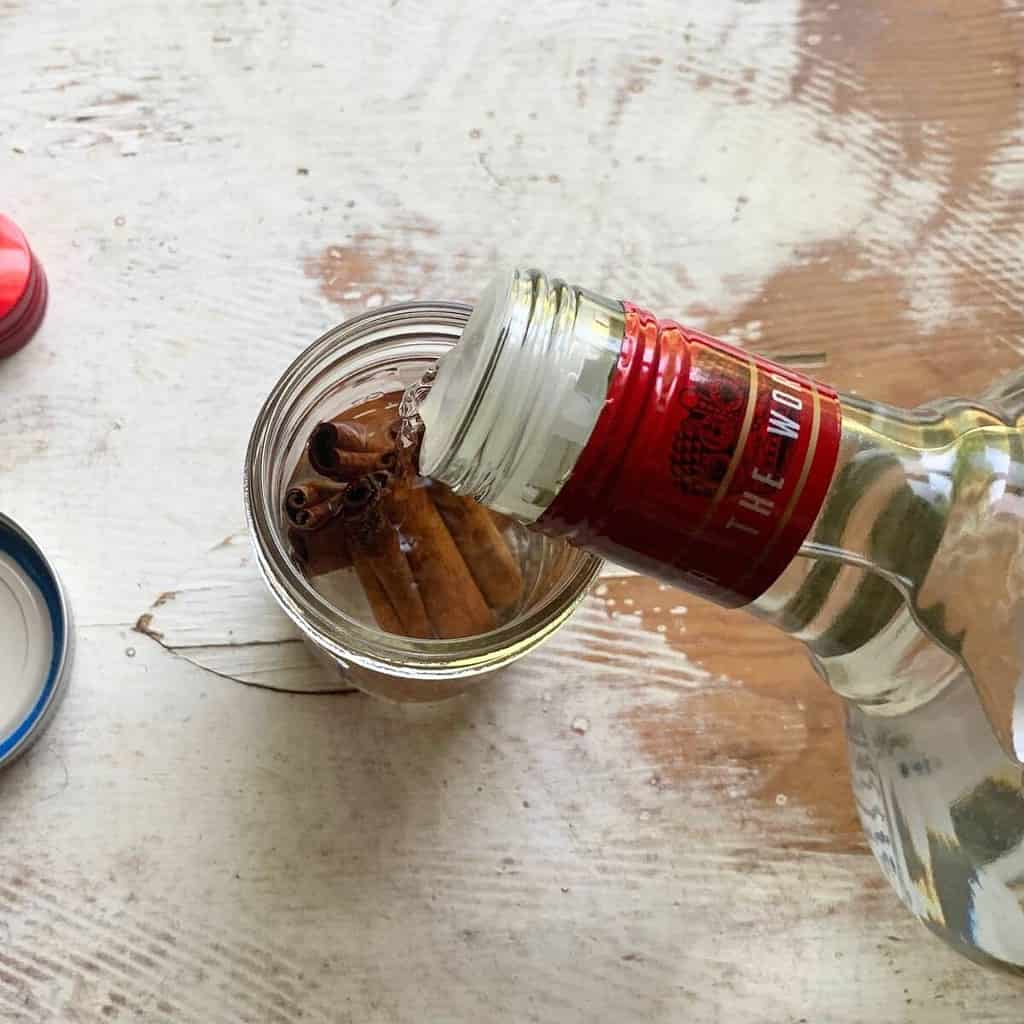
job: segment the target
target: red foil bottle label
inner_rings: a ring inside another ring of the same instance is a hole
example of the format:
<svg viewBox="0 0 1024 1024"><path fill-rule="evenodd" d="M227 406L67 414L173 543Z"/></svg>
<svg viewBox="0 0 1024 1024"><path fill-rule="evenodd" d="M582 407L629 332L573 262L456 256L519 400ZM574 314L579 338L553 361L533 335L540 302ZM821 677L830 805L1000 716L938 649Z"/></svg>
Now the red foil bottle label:
<svg viewBox="0 0 1024 1024"><path fill-rule="evenodd" d="M698 593L731 608L762 595L795 556L819 512L834 472L840 439L841 414L836 392L800 374L625 303L626 327L619 359L598 421L571 474L537 525L627 566Z"/></svg>

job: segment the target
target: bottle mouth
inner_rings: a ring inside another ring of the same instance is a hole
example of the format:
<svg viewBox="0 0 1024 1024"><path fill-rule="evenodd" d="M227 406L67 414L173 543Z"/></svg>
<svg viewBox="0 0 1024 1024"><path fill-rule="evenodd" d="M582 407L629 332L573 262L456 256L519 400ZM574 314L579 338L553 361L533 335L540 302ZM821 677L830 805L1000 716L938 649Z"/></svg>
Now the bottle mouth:
<svg viewBox="0 0 1024 1024"><path fill-rule="evenodd" d="M433 385L418 409L425 429L419 460L423 472L507 515L527 524L539 521L568 478L604 406L608 385L619 357L624 333L624 310L621 303L599 296L533 269L516 269L500 274L485 291L466 324L458 345L440 360Z"/></svg>
<svg viewBox="0 0 1024 1024"><path fill-rule="evenodd" d="M420 466L425 475L447 480L467 475L453 465L477 422L482 396L509 339L514 311L522 304L516 302L516 293L523 282L519 270L510 270L495 276L473 308L457 344L439 360L433 382L419 406L419 414L426 428L420 451ZM521 330L513 343L521 343ZM525 299L529 308L531 295Z"/></svg>
<svg viewBox="0 0 1024 1024"><path fill-rule="evenodd" d="M516 618L488 633L454 640L420 640L387 633L356 620L321 596L294 561L281 514L283 496L313 425L346 407L353 389L391 389L411 384L455 345L470 317L469 306L445 303L407 303L378 309L341 324L321 337L295 360L275 385L257 417L249 443L245 465L244 496L247 519L259 567L275 599L300 630L318 648L343 666L423 680L454 679L492 671L528 652L564 622L583 598L601 568L600 560L561 543L550 550L558 553L545 567L545 584Z"/></svg>

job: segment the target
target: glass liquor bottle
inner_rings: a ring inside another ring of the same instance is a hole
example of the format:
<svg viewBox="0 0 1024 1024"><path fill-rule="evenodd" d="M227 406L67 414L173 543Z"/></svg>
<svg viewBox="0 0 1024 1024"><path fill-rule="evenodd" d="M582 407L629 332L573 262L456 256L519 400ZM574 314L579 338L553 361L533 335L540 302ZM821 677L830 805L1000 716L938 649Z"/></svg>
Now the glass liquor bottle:
<svg viewBox="0 0 1024 1024"><path fill-rule="evenodd" d="M899 896L932 930L973 959L1013 968L1024 968L1024 709L1020 698L1024 647L1024 373L976 399L953 398L909 411L840 394L796 372L639 309L525 269L498 277L477 304L457 346L443 358L417 409L424 425L420 470L508 515L649 575L767 620L804 643L821 677L846 701L853 790L870 846Z"/></svg>

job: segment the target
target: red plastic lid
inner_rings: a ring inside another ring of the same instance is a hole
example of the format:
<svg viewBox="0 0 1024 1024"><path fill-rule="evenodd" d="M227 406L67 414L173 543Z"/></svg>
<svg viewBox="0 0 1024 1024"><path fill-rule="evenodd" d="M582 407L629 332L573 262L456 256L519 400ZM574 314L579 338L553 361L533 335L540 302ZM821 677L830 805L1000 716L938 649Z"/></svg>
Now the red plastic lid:
<svg viewBox="0 0 1024 1024"><path fill-rule="evenodd" d="M0 214L0 358L11 355L30 340L43 318L47 300L47 283L42 267L34 256L23 233L13 221Z"/></svg>

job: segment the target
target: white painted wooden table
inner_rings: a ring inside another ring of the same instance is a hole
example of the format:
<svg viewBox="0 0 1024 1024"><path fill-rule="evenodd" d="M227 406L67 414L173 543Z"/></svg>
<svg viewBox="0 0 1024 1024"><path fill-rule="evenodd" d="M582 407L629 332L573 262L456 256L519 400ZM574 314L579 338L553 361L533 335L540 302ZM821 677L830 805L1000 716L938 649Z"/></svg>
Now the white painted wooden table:
<svg viewBox="0 0 1024 1024"><path fill-rule="evenodd" d="M494 684L440 707L393 708L360 695L283 694L236 681L298 689L325 686L255 580L242 530L239 476L250 423L272 382L299 350L332 324L365 307L411 297L473 298L498 258L528 260L775 353L802 354L826 380L904 403L978 386L1019 361L1024 296L1022 22L1019 2L701 2L468 4L451 0L348 3L258 0L0 0L0 206L24 226L50 274L53 302L39 339L0 368L0 508L33 530L64 575L78 619L78 654L69 701L43 742L0 778L0 1020L224 1022L1019 1021L1020 984L966 964L917 927L890 895L860 839L847 790L838 706L787 641L643 580L613 577L558 640Z"/></svg>

